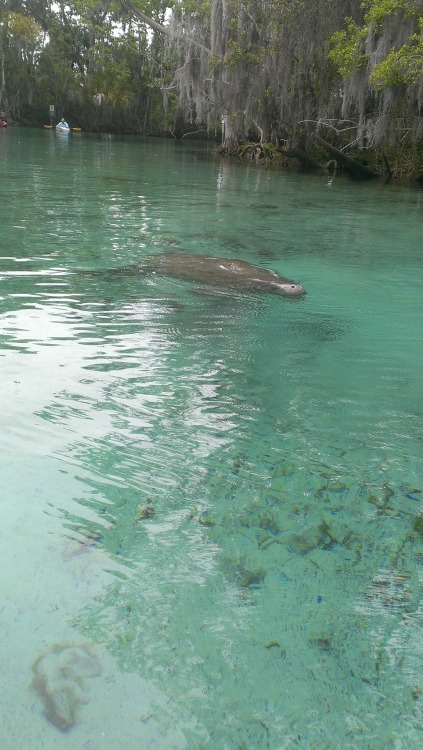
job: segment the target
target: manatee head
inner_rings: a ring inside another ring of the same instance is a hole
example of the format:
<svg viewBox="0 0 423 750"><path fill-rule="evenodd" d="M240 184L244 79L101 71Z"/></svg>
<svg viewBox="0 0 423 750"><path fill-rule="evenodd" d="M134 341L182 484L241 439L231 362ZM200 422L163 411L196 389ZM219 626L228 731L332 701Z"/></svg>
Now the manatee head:
<svg viewBox="0 0 423 750"><path fill-rule="evenodd" d="M274 292L286 297L294 298L298 298L302 297L306 295L306 290L301 285L290 282L279 282L275 285Z"/></svg>

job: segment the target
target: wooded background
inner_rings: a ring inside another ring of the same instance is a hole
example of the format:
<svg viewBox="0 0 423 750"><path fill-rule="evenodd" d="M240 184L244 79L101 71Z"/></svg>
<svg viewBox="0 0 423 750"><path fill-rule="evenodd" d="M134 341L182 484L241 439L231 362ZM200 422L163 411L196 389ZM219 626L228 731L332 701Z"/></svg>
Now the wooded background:
<svg viewBox="0 0 423 750"><path fill-rule="evenodd" d="M182 137L191 134L216 139L226 153L235 153L242 143L266 144L265 154L271 154L272 146L308 151L314 135L344 152L374 153L376 149L408 159L415 167L423 166L423 0L235 0L83 0L48 2L41 0L0 0L0 104L10 121L29 126L49 123L49 105L55 105L55 121L63 115L72 125L93 131L164 134Z"/></svg>

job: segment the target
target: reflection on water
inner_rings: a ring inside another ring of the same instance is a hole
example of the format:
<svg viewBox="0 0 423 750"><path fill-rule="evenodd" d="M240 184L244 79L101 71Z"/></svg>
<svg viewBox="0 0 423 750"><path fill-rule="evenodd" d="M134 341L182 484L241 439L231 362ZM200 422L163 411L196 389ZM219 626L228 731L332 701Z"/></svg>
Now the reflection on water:
<svg viewBox="0 0 423 750"><path fill-rule="evenodd" d="M0 266L2 510L2 664L7 690L1 696L7 750L33 746L116 750L124 734L127 748L344 748L412 750L420 748L423 724L421 598L423 550L420 381L422 362L420 192L276 174L195 157L197 147L132 139L70 138L60 155L50 134L14 131L2 158L18 203L0 203L4 242ZM127 277L104 273L168 251L239 257L300 281L310 294L299 304L273 297L199 289L189 282L152 275Z"/></svg>

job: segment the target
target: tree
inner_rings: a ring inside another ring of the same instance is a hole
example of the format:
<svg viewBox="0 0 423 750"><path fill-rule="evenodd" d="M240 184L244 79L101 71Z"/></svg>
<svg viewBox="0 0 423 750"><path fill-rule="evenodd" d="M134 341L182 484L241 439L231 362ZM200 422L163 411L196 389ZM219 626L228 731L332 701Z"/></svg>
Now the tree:
<svg viewBox="0 0 423 750"><path fill-rule="evenodd" d="M346 27L333 35L331 57L343 78L343 116L357 117L359 124L359 141L361 145L371 145L381 143L398 143L406 132L416 138L423 136L423 122L421 115L423 100L423 0L367 0L363 4L365 16L358 22L347 18Z"/></svg>
<svg viewBox="0 0 423 750"><path fill-rule="evenodd" d="M219 136L223 123L224 151L238 151L240 142L250 138L263 144L288 144L285 153L299 153L310 144L307 136L315 131L337 148L369 148L376 144L401 143L405 135L414 141L422 135L423 74L423 0L287 0L72 0L45 4L39 0L0 0L0 90L3 106L12 107L14 116L39 121L51 103L88 128L129 132L197 129Z"/></svg>
<svg viewBox="0 0 423 750"><path fill-rule="evenodd" d="M230 150L251 131L261 138L276 140L296 129L308 119L337 116L340 106L339 95L340 79L328 57L330 37L340 26L347 10L356 13L360 1L318 0L312 4L303 0L206 0L192 13L192 0L182 0L174 5L171 27L179 52L175 78L184 107L212 128L222 117L225 127L225 147ZM198 41L196 46L187 40L194 38Z"/></svg>
<svg viewBox="0 0 423 750"><path fill-rule="evenodd" d="M1 106L7 109L14 119L20 119L26 107L31 105L36 85L35 76L36 65L43 43L44 33L40 23L21 11L20 4L0 6L0 98Z"/></svg>

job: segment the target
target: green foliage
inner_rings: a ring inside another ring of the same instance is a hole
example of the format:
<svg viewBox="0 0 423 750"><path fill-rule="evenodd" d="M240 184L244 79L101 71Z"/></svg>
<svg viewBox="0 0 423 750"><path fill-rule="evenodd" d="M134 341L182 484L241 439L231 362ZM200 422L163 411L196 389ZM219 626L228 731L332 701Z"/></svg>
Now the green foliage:
<svg viewBox="0 0 423 750"><path fill-rule="evenodd" d="M410 39L410 43L397 50L391 50L387 57L381 62L374 67L370 76L370 82L379 87L397 87L405 85L412 85L417 82L418 78L422 76L423 66L423 37L419 34L414 34Z"/></svg>
<svg viewBox="0 0 423 750"><path fill-rule="evenodd" d="M91 47L89 52L91 87L94 92L102 92L114 106L118 105L124 107L128 105L132 98L132 92L131 88L132 78L132 71L128 60L126 57L126 49L120 40L115 40L113 44L106 45L102 42L98 42Z"/></svg>
<svg viewBox="0 0 423 750"><path fill-rule="evenodd" d="M345 78L347 77L367 63L368 57L364 51L364 44L367 34L367 26L361 28L350 18L346 20L348 29L339 31L332 35L331 40L331 49L328 55L329 58L334 64L339 73Z"/></svg>
<svg viewBox="0 0 423 750"><path fill-rule="evenodd" d="M399 49L391 48L385 59L375 64L369 76L369 82L378 88L403 86L413 84L422 73L423 57L423 40L422 33L423 19L419 18L419 9L422 3L417 0L367 0L362 4L365 10L364 23L361 27L350 18L346 19L347 28L332 35L329 57L342 77L347 78L370 61L370 56L366 54L364 45L370 29L379 36L384 35L384 25L390 24L386 34L392 34L392 28L406 20L414 20L420 28L420 32L411 34L408 43L402 45Z"/></svg>
<svg viewBox="0 0 423 750"><path fill-rule="evenodd" d="M15 11L0 10L0 98L2 105L8 109L11 117L15 119L20 116L25 104L32 96L36 85L37 65L43 45L44 32L39 23L26 14Z"/></svg>
<svg viewBox="0 0 423 750"><path fill-rule="evenodd" d="M0 0L0 40L2 72L0 79L1 98L16 118L44 122L50 102L72 122L88 128L126 132L173 129L178 118L196 117L207 124L211 132L220 126L222 113L228 118L227 133L241 139L254 122L266 139L286 138L305 120L311 129L320 117L335 123L346 110L353 121L366 122L364 139L370 139L376 119L389 108L389 121L411 132L419 114L418 88L410 89L421 78L423 65L423 10L423 0L297 0L131 0L131 4L149 18L166 25L171 7L175 20L166 36L153 29L121 0L60 0L44 4L39 0ZM345 129L345 139L354 139L354 124ZM341 97L339 77L350 80ZM342 129L336 129L336 137L342 138ZM389 86L389 102L383 94Z"/></svg>
<svg viewBox="0 0 423 750"><path fill-rule="evenodd" d="M180 16L183 15L192 18L207 18L210 16L212 4L211 0L175 0L175 2L167 4Z"/></svg>
<svg viewBox="0 0 423 750"><path fill-rule="evenodd" d="M260 65L261 55L259 50L253 51L247 48L237 40L228 40L227 51L224 57L224 64L226 68L233 69L239 65L256 66Z"/></svg>
<svg viewBox="0 0 423 750"><path fill-rule="evenodd" d="M11 12L1 14L1 22L8 35L18 42L22 45L27 45L33 48L39 47L43 36L43 32L39 24L34 20L28 16L15 12Z"/></svg>
<svg viewBox="0 0 423 750"><path fill-rule="evenodd" d="M382 24L387 17L401 13L404 19L418 17L418 13L417 0L366 0L363 4L363 8L367 8L366 15L366 21L373 24L374 28L380 31Z"/></svg>

